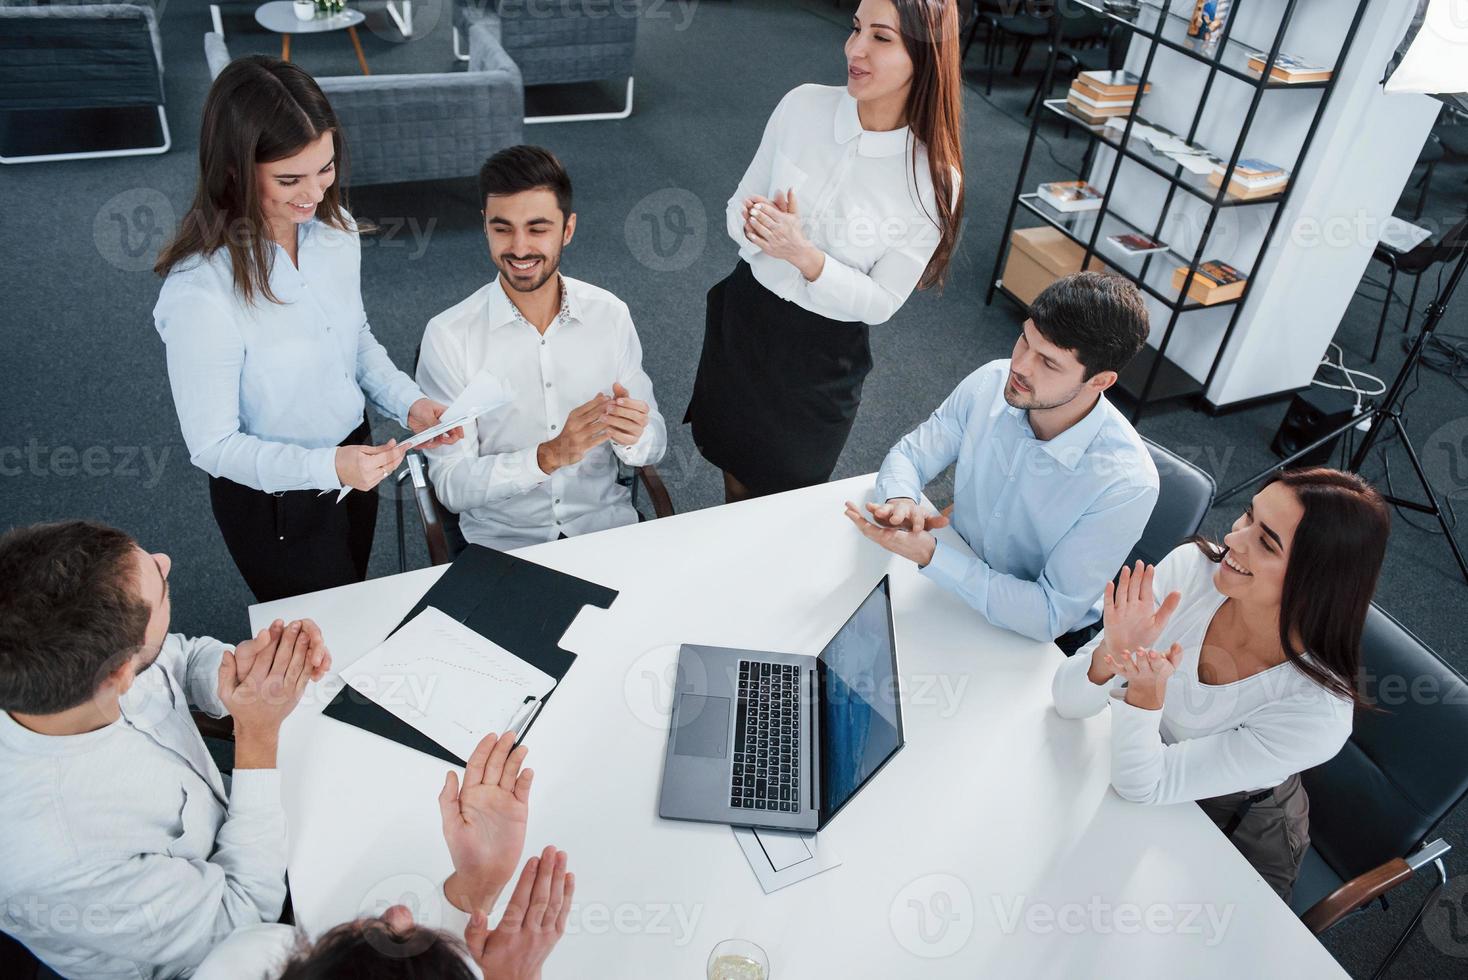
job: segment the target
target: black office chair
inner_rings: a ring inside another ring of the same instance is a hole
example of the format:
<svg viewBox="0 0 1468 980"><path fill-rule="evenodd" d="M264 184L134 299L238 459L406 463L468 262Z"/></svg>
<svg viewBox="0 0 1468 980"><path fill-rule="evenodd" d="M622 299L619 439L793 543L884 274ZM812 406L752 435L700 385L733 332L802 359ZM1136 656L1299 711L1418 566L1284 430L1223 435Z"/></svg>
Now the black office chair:
<svg viewBox="0 0 1468 980"><path fill-rule="evenodd" d="M1159 498L1148 522L1125 564L1132 565L1139 559L1149 564L1157 564L1170 552L1197 532L1213 504L1217 489L1215 481L1208 473L1169 450L1147 439L1143 438L1159 475Z"/></svg>
<svg viewBox="0 0 1468 980"><path fill-rule="evenodd" d="M1310 800L1310 846L1294 888L1290 905L1317 936L1347 917L1364 911L1429 864L1435 867L1442 885L1449 877L1442 859L1451 846L1433 835L1442 820L1468 796L1468 755L1460 750L1468 739L1468 681L1387 613L1373 604L1368 614L1362 646L1364 691L1379 710L1358 710L1351 737L1336 758L1301 775ZM1420 921L1420 910L1376 972L1378 976L1390 965Z"/></svg>
<svg viewBox="0 0 1468 980"><path fill-rule="evenodd" d="M991 47L995 39L998 19L1017 8L1019 0L968 0L960 5L961 26L965 36L965 42L960 55L960 64L964 63L976 38L980 26L986 27L986 39L984 49L985 65L989 62Z"/></svg>
<svg viewBox="0 0 1468 980"><path fill-rule="evenodd" d="M406 570L406 553L402 512L403 482L407 482L416 506L431 564L439 565L451 562L465 548L467 543L460 529L458 515L448 510L438 499L428 476L428 459L418 452L411 452L406 456L407 466L397 477L399 556L400 570ZM655 466L629 467L619 461L617 482L631 490L633 508L638 510L639 521L646 519L638 486L645 487L655 519L671 516L675 513L669 494Z"/></svg>
<svg viewBox="0 0 1468 980"><path fill-rule="evenodd" d="M1402 330L1408 333L1415 313L1415 303L1424 273L1439 264L1455 260L1463 249L1468 247L1468 217L1452 228L1436 243L1429 239L1405 254L1397 253L1378 242L1371 258L1388 266L1389 279L1370 360L1376 362L1398 275L1407 275L1413 277L1413 286Z"/></svg>

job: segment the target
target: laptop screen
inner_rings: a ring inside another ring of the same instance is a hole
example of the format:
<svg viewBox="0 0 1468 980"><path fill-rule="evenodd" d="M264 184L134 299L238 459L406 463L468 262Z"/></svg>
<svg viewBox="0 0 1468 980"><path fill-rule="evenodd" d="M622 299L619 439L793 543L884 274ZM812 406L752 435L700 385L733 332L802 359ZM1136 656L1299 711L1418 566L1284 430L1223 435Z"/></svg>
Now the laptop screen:
<svg viewBox="0 0 1468 980"><path fill-rule="evenodd" d="M899 689L888 580L884 577L827 645L820 656L822 692L820 703L820 754L821 816L823 824L848 802L903 744Z"/></svg>

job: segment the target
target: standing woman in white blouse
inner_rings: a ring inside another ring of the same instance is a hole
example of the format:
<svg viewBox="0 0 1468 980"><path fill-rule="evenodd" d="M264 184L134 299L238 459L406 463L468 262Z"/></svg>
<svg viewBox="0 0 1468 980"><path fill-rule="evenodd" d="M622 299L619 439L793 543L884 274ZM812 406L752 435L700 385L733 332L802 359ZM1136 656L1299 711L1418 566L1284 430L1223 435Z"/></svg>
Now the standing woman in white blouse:
<svg viewBox="0 0 1468 980"><path fill-rule="evenodd" d="M857 413L863 380L872 366L867 327L888 321L915 288L941 284L955 246L962 212L961 90L956 0L861 0L846 45L846 86L801 85L784 96L767 123L758 151L727 207L727 230L740 249L735 271L709 291L704 345L686 419L702 455L722 469L729 501L828 481Z"/></svg>
<svg viewBox="0 0 1468 980"><path fill-rule="evenodd" d="M165 280L153 316L164 342L175 405L191 461L209 474L212 509L232 557L259 602L365 579L375 526L378 483L395 469L406 450L393 440L374 447L364 412L366 402L417 432L436 424L445 406L426 398L411 378L396 369L367 324L360 291L360 245L357 226L344 207L338 178L345 175L346 143L331 106L314 80L302 69L270 57L236 59L219 74L207 96L200 140L200 176L193 204L154 268ZM463 434L458 430L428 445L452 441ZM341 488L358 490L337 503Z"/></svg>
<svg viewBox="0 0 1468 980"><path fill-rule="evenodd" d="M1308 843L1308 800L1298 774L1333 758L1350 736L1356 706L1361 637L1389 537L1390 513L1378 492L1355 474L1326 469L1287 471L1262 488L1219 546L1201 539L1180 546L1154 568L1139 563L1106 589L1102 633L1061 666L1053 682L1057 713L1073 719L1093 715L1110 703L1112 785L1122 798L1151 805L1196 801L1275 890L1287 901Z"/></svg>

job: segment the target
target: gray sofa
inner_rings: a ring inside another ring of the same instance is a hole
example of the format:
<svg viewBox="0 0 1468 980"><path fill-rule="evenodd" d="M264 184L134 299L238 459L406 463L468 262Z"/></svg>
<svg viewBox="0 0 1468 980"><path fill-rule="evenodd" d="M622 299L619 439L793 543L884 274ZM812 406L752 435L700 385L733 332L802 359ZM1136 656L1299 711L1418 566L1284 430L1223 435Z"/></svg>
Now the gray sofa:
<svg viewBox="0 0 1468 980"><path fill-rule="evenodd" d="M317 79L337 115L349 143L349 185L353 187L474 175L488 156L499 149L522 142L523 96L520 70L500 46L490 25L479 25L469 32L470 63L468 72L420 74L322 77ZM218 75L231 59L223 36L212 32L205 35L205 51L212 77Z"/></svg>
<svg viewBox="0 0 1468 980"><path fill-rule="evenodd" d="M633 66L638 19L637 5L626 0L453 0L453 38L455 55L461 60L469 60L462 51L461 40L475 24L492 24L504 49L519 66L524 85L531 86L626 78L625 105L620 111L526 118L525 123L578 121L625 118L631 114L634 87Z"/></svg>
<svg viewBox="0 0 1468 980"><path fill-rule="evenodd" d="M0 133L0 163L18 163L164 153L172 143L164 107L163 66L156 11L151 0L54 0L42 4L27 0L0 0ZM114 122L126 146L100 146L88 136ZM138 133L139 116L152 132ZM154 142L126 139L136 134Z"/></svg>

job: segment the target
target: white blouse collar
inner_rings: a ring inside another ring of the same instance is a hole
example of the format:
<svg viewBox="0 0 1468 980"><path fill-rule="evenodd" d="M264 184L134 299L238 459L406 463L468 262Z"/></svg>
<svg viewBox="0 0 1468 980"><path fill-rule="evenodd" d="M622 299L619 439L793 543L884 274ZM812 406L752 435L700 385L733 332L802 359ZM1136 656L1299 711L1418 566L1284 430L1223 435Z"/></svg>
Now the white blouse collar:
<svg viewBox="0 0 1468 980"><path fill-rule="evenodd" d="M849 93L842 92L838 103L834 125L834 134L837 142L844 144L854 138L859 138L858 153L866 157L885 157L900 154L906 149L910 131L906 126L890 131L882 132L864 131L860 121L856 101Z"/></svg>

